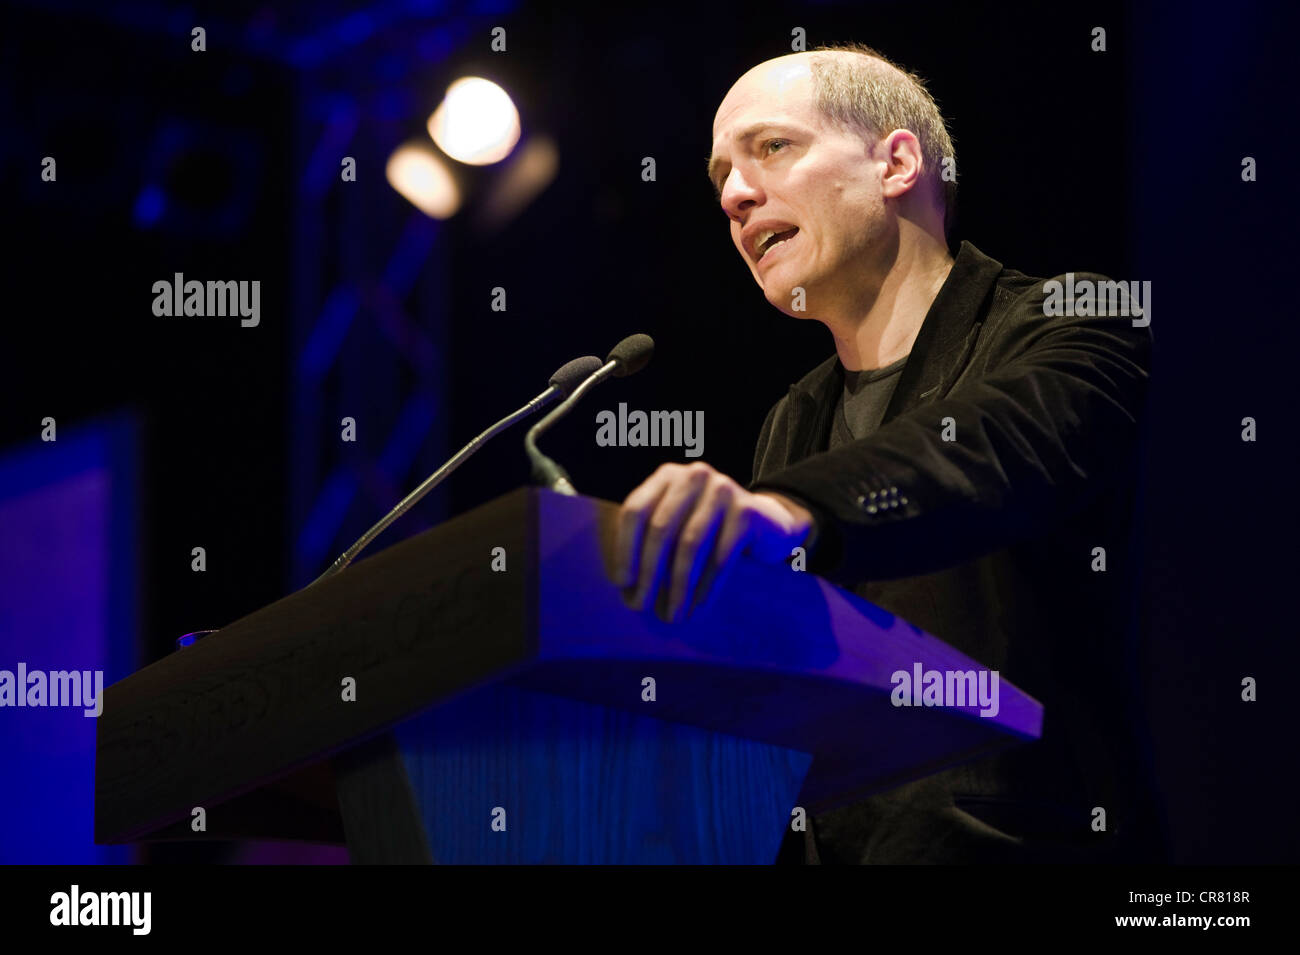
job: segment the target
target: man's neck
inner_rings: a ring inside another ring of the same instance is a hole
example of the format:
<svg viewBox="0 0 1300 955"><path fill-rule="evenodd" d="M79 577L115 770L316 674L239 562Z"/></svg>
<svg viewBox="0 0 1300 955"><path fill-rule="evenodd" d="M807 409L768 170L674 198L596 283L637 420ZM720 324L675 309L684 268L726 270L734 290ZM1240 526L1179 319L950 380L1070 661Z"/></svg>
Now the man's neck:
<svg viewBox="0 0 1300 955"><path fill-rule="evenodd" d="M825 322L832 333L840 360L847 370L854 371L882 368L909 354L926 316L954 263L946 245L927 236L925 240L900 244L897 255L884 275L879 290L867 311L859 315Z"/></svg>

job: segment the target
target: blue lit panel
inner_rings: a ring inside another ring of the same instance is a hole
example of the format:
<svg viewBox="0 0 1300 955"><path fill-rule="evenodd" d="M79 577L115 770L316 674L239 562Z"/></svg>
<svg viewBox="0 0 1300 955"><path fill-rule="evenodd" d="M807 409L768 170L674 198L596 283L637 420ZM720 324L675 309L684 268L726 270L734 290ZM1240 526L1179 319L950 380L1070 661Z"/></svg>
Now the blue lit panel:
<svg viewBox="0 0 1300 955"><path fill-rule="evenodd" d="M136 623L135 437L130 423L119 420L59 432L58 442L35 444L0 454L0 668L17 676L19 662L30 671L101 671L103 688L127 675L133 667ZM77 706L6 707L0 709L0 863L123 863L133 861L132 847L96 846L93 841L93 799L96 720Z"/></svg>

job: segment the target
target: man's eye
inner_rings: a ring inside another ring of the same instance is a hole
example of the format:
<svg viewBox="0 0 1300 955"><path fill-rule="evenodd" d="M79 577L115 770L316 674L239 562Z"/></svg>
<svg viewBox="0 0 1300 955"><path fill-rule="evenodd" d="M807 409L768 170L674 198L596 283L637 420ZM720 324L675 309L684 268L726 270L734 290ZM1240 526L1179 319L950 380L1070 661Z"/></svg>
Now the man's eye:
<svg viewBox="0 0 1300 955"><path fill-rule="evenodd" d="M766 153L770 153L771 147L775 145L780 146L789 145L788 141L780 139L774 139L764 141L763 148Z"/></svg>

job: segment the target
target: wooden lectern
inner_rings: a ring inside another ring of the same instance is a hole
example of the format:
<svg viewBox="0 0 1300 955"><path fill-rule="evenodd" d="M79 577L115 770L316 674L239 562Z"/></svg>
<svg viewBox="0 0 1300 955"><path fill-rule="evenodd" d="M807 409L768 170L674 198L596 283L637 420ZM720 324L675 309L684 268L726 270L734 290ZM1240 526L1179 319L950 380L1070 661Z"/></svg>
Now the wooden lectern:
<svg viewBox="0 0 1300 955"><path fill-rule="evenodd" d="M979 704L900 707L890 700L896 671L979 671L979 665L911 625L807 572L741 560L686 624L669 625L626 608L609 577L616 504L524 487L370 557L339 574L284 598L109 687L98 723L95 826L97 843L190 838L281 838L346 844L355 863L771 863L797 806L813 814L1041 734L1042 705L1000 680L998 713L981 717ZM205 832L192 830L197 808L204 809Z"/></svg>

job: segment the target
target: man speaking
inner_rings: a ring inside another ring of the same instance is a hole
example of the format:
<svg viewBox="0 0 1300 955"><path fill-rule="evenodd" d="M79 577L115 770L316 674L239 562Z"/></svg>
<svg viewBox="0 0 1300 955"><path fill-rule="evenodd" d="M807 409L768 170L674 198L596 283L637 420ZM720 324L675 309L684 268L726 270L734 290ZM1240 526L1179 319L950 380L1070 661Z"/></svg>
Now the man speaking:
<svg viewBox="0 0 1300 955"><path fill-rule="evenodd" d="M867 48L854 45L783 56L754 67L735 83L717 110L708 170L736 247L769 303L793 318L813 318L829 328L836 353L797 383L771 408L761 429L748 489L703 463L664 465L628 495L620 511L618 580L630 605L679 621L708 594L738 555L778 563L803 546L809 569L933 634L1044 703L1043 739L925 778L815 818L805 838L789 837L781 857L826 862L1136 861L1149 859L1160 843L1138 754L1129 623L1137 569L1129 558L1137 455L1152 343L1143 318L1048 307L1045 282L1004 267L965 241L953 256L945 235L955 193L955 153L939 109L921 81Z"/></svg>

